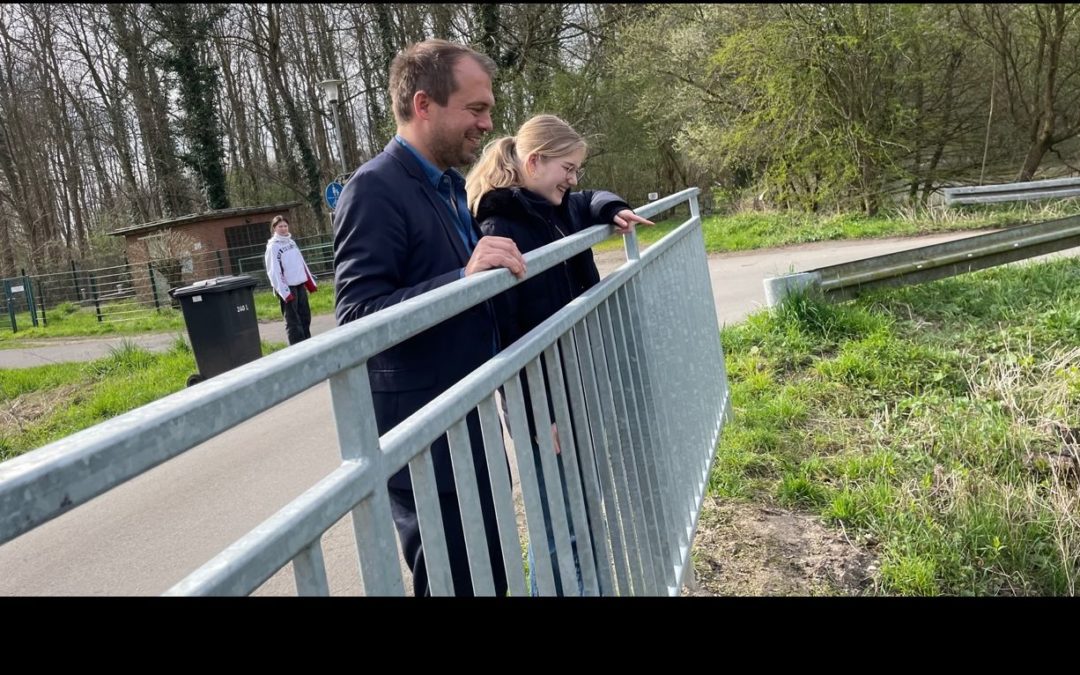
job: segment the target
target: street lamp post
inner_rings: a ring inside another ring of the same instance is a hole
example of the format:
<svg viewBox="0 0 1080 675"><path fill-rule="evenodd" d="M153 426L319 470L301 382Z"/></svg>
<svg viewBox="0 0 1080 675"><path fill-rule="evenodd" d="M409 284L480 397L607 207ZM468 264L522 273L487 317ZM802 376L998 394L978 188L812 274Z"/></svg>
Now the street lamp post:
<svg viewBox="0 0 1080 675"><path fill-rule="evenodd" d="M338 107L338 101L340 100L339 87L345 81L334 79L328 79L319 83L324 95L333 111L335 130L337 138L342 174L348 173L345 156L343 136L341 130Z"/></svg>

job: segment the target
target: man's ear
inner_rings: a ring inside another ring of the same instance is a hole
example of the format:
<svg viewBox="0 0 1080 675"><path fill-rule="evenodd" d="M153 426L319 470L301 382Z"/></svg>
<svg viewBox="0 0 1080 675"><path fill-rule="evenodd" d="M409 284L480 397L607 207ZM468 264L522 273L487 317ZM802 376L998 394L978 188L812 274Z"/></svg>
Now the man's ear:
<svg viewBox="0 0 1080 675"><path fill-rule="evenodd" d="M413 111L414 117L425 119L429 119L430 113L430 108L433 102L430 96L424 90L415 91L412 101Z"/></svg>

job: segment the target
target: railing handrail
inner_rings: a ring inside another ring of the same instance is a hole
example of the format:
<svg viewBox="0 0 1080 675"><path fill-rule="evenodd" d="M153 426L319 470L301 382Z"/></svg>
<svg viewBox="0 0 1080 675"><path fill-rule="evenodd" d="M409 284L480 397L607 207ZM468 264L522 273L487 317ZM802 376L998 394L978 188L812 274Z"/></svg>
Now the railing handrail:
<svg viewBox="0 0 1080 675"><path fill-rule="evenodd" d="M1080 196L1080 177L1062 178L988 185L947 187L942 189L946 205L973 204Z"/></svg>
<svg viewBox="0 0 1080 675"><path fill-rule="evenodd" d="M1065 218L1011 227L1004 230L971 236L945 242L766 279L764 283L768 307L777 304L793 290L810 287L833 299L846 299L861 291L879 287L925 282L1080 246L1080 215Z"/></svg>

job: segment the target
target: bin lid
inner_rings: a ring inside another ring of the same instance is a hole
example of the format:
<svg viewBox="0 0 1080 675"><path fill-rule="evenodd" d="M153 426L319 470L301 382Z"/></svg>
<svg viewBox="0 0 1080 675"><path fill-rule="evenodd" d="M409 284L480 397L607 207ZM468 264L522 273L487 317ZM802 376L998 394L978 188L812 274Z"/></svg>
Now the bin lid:
<svg viewBox="0 0 1080 675"><path fill-rule="evenodd" d="M169 294L173 297L184 297L192 295L223 292L256 285L256 280L248 275L227 275L199 281L187 286L170 290Z"/></svg>

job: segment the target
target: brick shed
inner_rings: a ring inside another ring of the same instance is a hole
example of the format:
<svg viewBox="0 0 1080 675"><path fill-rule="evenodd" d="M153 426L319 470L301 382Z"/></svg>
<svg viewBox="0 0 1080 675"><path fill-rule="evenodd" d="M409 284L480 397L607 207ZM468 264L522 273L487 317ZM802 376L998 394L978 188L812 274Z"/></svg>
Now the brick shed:
<svg viewBox="0 0 1080 675"><path fill-rule="evenodd" d="M273 205L230 208L160 220L115 230L109 234L125 237L127 258L131 266L132 281L140 300L153 303L155 294L160 302L165 302L168 289L202 279L224 275L245 273L255 276L263 273L262 256L270 232L269 223L276 214L283 214L292 224L296 209L304 203L296 201ZM155 288L149 284L153 275Z"/></svg>

